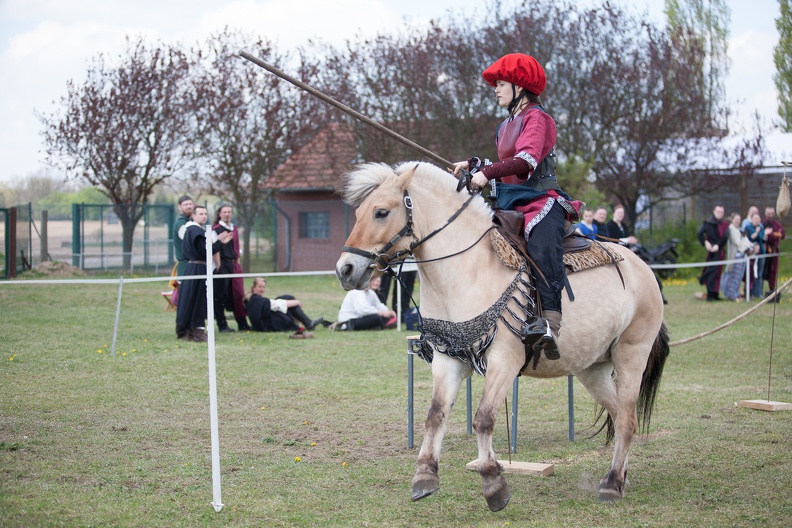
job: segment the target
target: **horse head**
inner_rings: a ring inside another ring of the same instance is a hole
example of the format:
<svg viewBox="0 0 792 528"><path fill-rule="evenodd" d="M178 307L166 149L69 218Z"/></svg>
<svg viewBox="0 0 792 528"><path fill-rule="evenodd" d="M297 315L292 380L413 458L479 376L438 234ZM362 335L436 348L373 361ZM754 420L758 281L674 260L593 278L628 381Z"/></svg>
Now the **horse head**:
<svg viewBox="0 0 792 528"><path fill-rule="evenodd" d="M390 166L382 163L369 163L360 166L354 171L343 176L341 181L340 192L345 202L357 208L355 225L345 244L345 249L337 263L336 270L339 281L346 290L367 288L379 260L380 265L386 264L389 256L409 247L410 236L397 236L401 234L411 234L411 229L404 230L408 223L408 206L405 192L412 180L417 164L403 164L394 171Z"/></svg>

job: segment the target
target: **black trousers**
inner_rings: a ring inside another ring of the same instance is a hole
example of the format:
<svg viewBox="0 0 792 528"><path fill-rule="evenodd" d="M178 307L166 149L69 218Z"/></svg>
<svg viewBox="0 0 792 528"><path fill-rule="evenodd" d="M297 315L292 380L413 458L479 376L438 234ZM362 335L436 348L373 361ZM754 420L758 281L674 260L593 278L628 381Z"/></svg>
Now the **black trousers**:
<svg viewBox="0 0 792 528"><path fill-rule="evenodd" d="M388 319L377 314L369 315L347 321L347 325L351 325L351 330L360 330L383 329Z"/></svg>
<svg viewBox="0 0 792 528"><path fill-rule="evenodd" d="M561 293L564 286L566 274L563 262L563 252L561 244L563 239L566 217L567 213L561 205L554 203L551 209L544 218L535 225L526 238L527 242L527 252L538 268L544 274L545 280L535 269L533 274L543 310L561 311Z"/></svg>
<svg viewBox="0 0 792 528"><path fill-rule="evenodd" d="M214 300L214 313L215 319L220 329L227 327L228 325L225 313L227 308L233 309L231 279L229 278L213 278ZM222 259L220 267L215 273L222 274L233 274L233 261Z"/></svg>

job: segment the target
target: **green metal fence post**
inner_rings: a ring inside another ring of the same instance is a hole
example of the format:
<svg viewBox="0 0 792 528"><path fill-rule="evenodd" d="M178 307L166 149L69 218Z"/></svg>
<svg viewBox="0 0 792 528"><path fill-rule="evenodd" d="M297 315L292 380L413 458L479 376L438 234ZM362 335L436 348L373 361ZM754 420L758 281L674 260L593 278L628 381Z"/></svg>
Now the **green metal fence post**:
<svg viewBox="0 0 792 528"><path fill-rule="evenodd" d="M81 252L81 244L80 229L82 209L81 204L73 203L72 208L72 266L82 268L79 256Z"/></svg>

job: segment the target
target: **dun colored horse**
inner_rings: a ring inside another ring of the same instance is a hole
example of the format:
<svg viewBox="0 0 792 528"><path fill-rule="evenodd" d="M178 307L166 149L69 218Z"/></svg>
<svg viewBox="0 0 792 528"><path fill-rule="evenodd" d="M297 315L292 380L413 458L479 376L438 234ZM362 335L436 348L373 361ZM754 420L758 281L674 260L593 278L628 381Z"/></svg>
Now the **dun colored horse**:
<svg viewBox="0 0 792 528"><path fill-rule="evenodd" d="M478 470L483 480L483 493L492 512L506 507L511 495L492 447L492 434L498 412L517 374L541 378L575 375L608 414L602 428L607 428L607 441L615 440L611 469L600 482L599 499L609 501L624 497L629 447L641 420L644 427L648 425L664 364L669 351L661 294L651 269L627 248L608 243L608 249L624 258L619 262L568 275L575 301L563 296L563 322L559 338L560 359L526 363L525 346L508 324L508 316L497 317L490 332L477 342L488 344L478 366L453 355L456 335L431 342L433 392L412 487L412 501L423 499L439 489L439 458L448 416L462 381L475 370L486 373L483 392L473 423L478 441ZM456 178L431 164L411 162L393 168L384 164L364 164L342 178L340 192L347 203L357 208L357 220L336 267L337 275L345 289L365 289L376 269L411 252L419 263L421 312L425 320L448 322L449 334L458 325L477 321L498 302L506 302L504 312L520 313L519 295L504 295L525 270L512 270L501 262L485 234L492 227L492 210L483 198L456 191Z"/></svg>

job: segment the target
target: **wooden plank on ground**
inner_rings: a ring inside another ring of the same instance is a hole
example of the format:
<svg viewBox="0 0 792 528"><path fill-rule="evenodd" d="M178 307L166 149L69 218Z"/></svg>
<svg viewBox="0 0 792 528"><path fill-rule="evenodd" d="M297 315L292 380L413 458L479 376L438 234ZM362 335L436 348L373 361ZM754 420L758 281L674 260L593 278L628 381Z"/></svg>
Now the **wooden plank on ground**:
<svg viewBox="0 0 792 528"><path fill-rule="evenodd" d="M738 407L750 408L754 409L774 412L775 411L792 410L792 403L779 402L766 400L742 400L736 403Z"/></svg>
<svg viewBox="0 0 792 528"><path fill-rule="evenodd" d="M510 464L508 460L498 460L498 462L503 468L505 473L536 476L551 476L554 472L554 464L522 462L512 461ZM470 471L478 471L478 458L466 464L465 468Z"/></svg>

